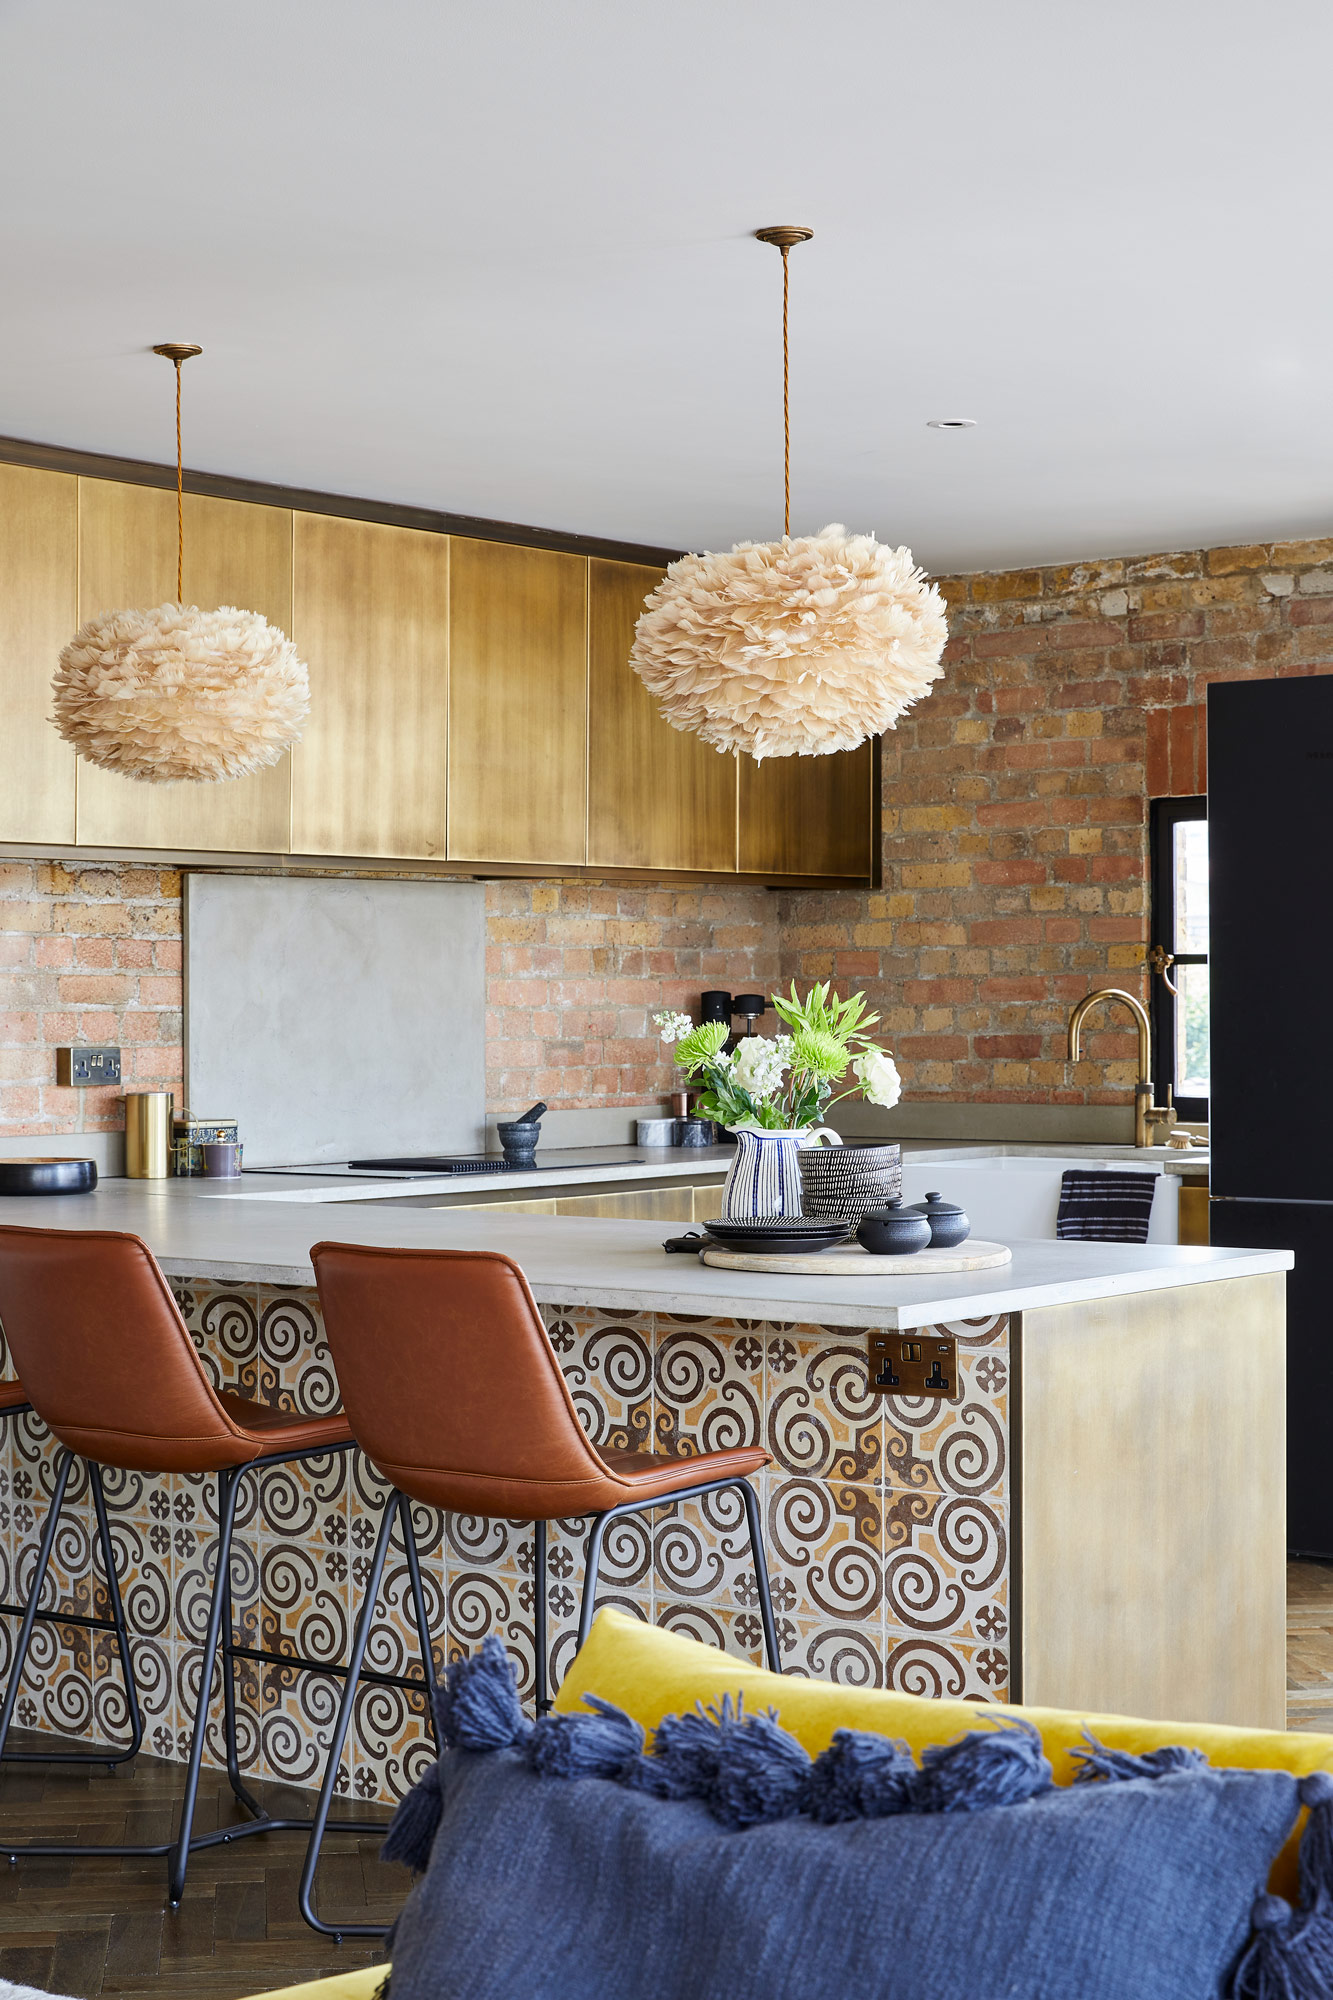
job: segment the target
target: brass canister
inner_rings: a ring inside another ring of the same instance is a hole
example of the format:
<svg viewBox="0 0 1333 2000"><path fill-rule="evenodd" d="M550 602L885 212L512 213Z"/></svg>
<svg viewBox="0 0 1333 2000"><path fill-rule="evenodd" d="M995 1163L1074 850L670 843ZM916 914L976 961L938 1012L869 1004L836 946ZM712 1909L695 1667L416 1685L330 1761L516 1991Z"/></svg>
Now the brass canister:
<svg viewBox="0 0 1333 2000"><path fill-rule="evenodd" d="M173 1094L169 1092L126 1093L125 1100L125 1171L129 1178L156 1179L165 1178L169 1175Z"/></svg>

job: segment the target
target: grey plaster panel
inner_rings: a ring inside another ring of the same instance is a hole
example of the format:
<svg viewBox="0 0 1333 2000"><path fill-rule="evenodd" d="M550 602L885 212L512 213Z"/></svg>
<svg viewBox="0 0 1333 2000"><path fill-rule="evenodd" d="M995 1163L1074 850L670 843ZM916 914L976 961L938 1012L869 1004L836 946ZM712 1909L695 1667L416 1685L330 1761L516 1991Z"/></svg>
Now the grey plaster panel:
<svg viewBox="0 0 1333 2000"><path fill-rule="evenodd" d="M472 883L283 877L190 873L185 878L185 1076L187 1104L196 1115L238 1119L248 1165L333 1161L368 1155L482 1150L484 1143L484 887Z"/></svg>

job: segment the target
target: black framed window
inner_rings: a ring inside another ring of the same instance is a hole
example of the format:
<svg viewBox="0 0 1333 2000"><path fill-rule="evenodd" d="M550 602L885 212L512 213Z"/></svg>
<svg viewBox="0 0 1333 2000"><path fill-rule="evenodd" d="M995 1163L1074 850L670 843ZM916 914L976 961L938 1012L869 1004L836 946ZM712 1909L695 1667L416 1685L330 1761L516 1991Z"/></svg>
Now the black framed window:
<svg viewBox="0 0 1333 2000"><path fill-rule="evenodd" d="M1153 800L1151 807L1151 1011L1153 1026L1155 1078L1171 1082L1173 1098L1182 1119L1207 1121L1210 1077L1209 1018L1207 797Z"/></svg>

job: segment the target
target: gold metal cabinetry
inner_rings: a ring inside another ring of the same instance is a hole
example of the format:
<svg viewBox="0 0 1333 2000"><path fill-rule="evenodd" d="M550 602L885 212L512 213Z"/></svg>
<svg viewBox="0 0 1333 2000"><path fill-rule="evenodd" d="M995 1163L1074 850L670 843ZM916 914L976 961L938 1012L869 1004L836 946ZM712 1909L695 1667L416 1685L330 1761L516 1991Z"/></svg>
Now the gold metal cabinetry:
<svg viewBox="0 0 1333 2000"><path fill-rule="evenodd" d="M746 756L739 759L738 866L742 872L872 879L874 871L875 806L875 746L868 741L854 750L826 756L769 758L758 764Z"/></svg>
<svg viewBox="0 0 1333 2000"><path fill-rule="evenodd" d="M73 842L75 831L75 755L50 725L51 680L60 651L74 632L77 621L77 479L72 475L0 464L0 688L3 692L3 748L0 752L0 840Z"/></svg>
<svg viewBox="0 0 1333 2000"><path fill-rule="evenodd" d="M297 854L442 859L445 853L448 738L448 658L449 538L423 531L332 516L297 513L294 518L293 637L311 675L311 714L302 740L292 753L292 851Z"/></svg>
<svg viewBox="0 0 1333 2000"><path fill-rule="evenodd" d="M212 852L287 852L290 832L290 758L285 756L276 766L246 778L211 784L152 785L123 778L80 759L77 768L77 840L86 845ZM176 499L168 490L89 479L79 479L79 623L105 610L150 607L175 600ZM185 601L209 610L225 603L258 612L289 633L292 613L291 512L211 497L185 496Z"/></svg>
<svg viewBox="0 0 1333 2000"><path fill-rule="evenodd" d="M698 737L676 730L662 718L656 702L629 664L635 625L645 599L664 572L638 565L594 559L590 564L589 625L589 748L588 861L591 866L659 868L730 873L736 868L736 760L705 745Z"/></svg>
<svg viewBox="0 0 1333 2000"><path fill-rule="evenodd" d="M455 538L451 551L448 855L451 859L581 865L586 855L587 561L582 556Z"/></svg>

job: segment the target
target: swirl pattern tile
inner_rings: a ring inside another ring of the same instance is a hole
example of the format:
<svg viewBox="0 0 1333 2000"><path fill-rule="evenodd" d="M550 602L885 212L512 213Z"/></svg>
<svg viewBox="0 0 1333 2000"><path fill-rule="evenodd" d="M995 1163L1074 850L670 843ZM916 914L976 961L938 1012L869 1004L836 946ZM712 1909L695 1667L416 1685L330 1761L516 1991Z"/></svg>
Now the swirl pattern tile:
<svg viewBox="0 0 1333 2000"><path fill-rule="evenodd" d="M759 1482L784 1668L860 1686L1004 1702L1009 1686L1009 1328L1006 1316L954 1324L965 1391L960 1403L869 1396L864 1344L845 1329L549 1307L543 1313L583 1426L599 1446L693 1452L761 1442L773 1457ZM386 1487L369 1461L358 1452L273 1471L247 1483L231 1562L236 1636L274 1653L342 1660L358 1612ZM108 1472L105 1491L151 1749L170 1758L185 1756L216 1551L215 1483L201 1477ZM604 1544L601 1603L762 1662L757 1586L738 1497L724 1493L614 1524ZM338 1408L337 1384L314 1292L185 1281L172 1286L212 1381L279 1406L322 1412ZM414 1509L436 1669L498 1631L514 1659L525 1694L533 1689L533 1547L527 1524ZM309 1784L323 1763L340 1687L336 1678L247 1661L238 1675L238 1729L242 1768L261 1777ZM122 1737L127 1723L112 1636L52 1623L37 1628L17 1715L24 1727ZM364 1800L394 1801L415 1781L432 1754L423 1701L408 1689L363 1686L338 1790ZM31 1576L56 1455L40 1421L25 1416L0 1431L0 1588L11 1603ZM81 1471L72 1484L44 1598L47 1608L83 1615L107 1611L89 1482ZM551 1523L546 1591L551 1683L567 1671L575 1648L586 1522ZM413 1674L419 1664L406 1561L392 1548L367 1664L385 1674ZM8 1674L14 1621L0 1619L0 1674ZM220 1699L206 1754L223 1759Z"/></svg>

